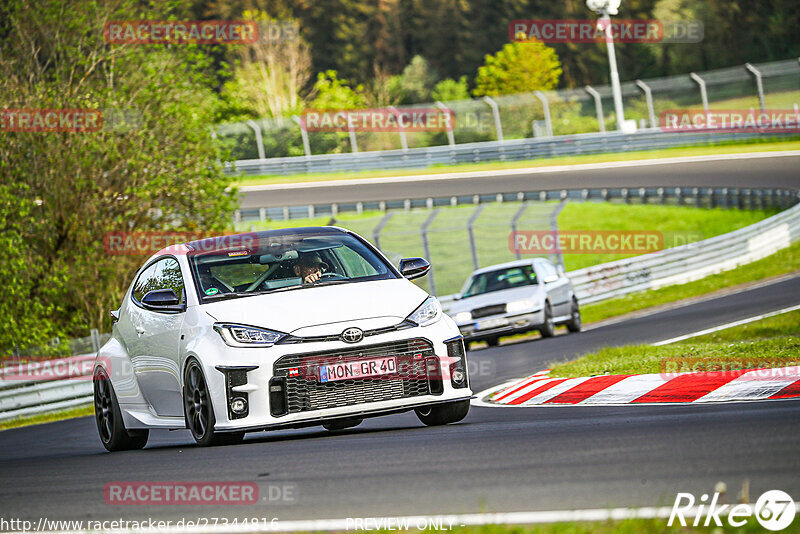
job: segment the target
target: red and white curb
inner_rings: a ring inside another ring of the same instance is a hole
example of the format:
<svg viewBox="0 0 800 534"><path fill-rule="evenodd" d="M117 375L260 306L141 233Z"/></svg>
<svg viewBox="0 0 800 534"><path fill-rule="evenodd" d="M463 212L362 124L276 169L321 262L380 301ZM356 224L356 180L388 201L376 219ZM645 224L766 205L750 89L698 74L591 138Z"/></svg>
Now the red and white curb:
<svg viewBox="0 0 800 534"><path fill-rule="evenodd" d="M573 378L551 378L547 369L523 379L507 383L479 395L480 404L516 406L549 405L603 405L677 403L700 403L781 399L800 397L800 366L776 368L712 372L647 374L641 375L608 375Z"/></svg>

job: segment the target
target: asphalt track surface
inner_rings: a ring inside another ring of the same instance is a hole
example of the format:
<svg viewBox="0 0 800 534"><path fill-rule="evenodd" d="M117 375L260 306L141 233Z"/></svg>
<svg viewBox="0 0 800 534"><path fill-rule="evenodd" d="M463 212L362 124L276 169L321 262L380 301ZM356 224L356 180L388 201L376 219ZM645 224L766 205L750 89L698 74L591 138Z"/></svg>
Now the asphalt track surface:
<svg viewBox="0 0 800 534"><path fill-rule="evenodd" d="M408 183L397 181L382 183L350 185L333 182L315 187L276 190L248 191L241 194L241 209L317 204L401 200L409 198L444 197L466 195L577 188L652 187L732 187L796 188L799 184L800 155L778 157L743 159L723 159L711 161L675 163L614 168L509 174L505 175L441 180L418 180Z"/></svg>
<svg viewBox="0 0 800 534"><path fill-rule="evenodd" d="M0 517L31 519L194 519L202 517L262 517L289 520L428 514L575 509L624 506L671 505L678 492L707 493L721 480L727 484L733 500L742 482L749 480L752 500L768 489L783 489L796 499L800 496L800 400L707 405L590 407L473 408L463 423L427 429L410 413L369 420L357 428L332 434L320 429L253 434L241 446L197 448L186 431L154 431L144 451L109 454L100 445L92 417L0 432ZM654 342L800 303L800 276L767 285L571 335L508 345L470 352L473 386L476 391L544 368L550 361L568 358L607 345ZM252 506L110 506L103 499L104 484L116 481L224 481L256 481L263 501Z"/></svg>

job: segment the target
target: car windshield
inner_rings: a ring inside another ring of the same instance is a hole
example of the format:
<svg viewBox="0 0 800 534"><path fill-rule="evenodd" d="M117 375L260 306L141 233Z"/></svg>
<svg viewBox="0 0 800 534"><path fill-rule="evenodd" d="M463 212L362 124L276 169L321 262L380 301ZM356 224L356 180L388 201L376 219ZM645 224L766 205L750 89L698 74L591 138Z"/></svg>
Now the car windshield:
<svg viewBox="0 0 800 534"><path fill-rule="evenodd" d="M463 293L462 298L518 287L537 284L535 270L529 265L524 265L480 273L473 276L468 286L467 290Z"/></svg>
<svg viewBox="0 0 800 534"><path fill-rule="evenodd" d="M312 234L304 233L246 237L240 239L210 243L207 239L197 243L198 251L190 256L193 272L203 300L243 297L267 292L380 279L396 278L395 274L385 261L358 239L348 234Z"/></svg>

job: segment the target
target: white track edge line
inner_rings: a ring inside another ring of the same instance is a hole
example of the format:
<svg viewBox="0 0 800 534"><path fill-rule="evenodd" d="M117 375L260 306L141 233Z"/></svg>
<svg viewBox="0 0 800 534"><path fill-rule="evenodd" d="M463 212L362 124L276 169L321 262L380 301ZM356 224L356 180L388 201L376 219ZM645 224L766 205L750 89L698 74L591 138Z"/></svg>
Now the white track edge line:
<svg viewBox="0 0 800 534"><path fill-rule="evenodd" d="M657 342L651 344L654 346L660 346L707 334L757 321L766 318L798 310L800 310L800 304L797 305L766 313L746 318L703 330Z"/></svg>

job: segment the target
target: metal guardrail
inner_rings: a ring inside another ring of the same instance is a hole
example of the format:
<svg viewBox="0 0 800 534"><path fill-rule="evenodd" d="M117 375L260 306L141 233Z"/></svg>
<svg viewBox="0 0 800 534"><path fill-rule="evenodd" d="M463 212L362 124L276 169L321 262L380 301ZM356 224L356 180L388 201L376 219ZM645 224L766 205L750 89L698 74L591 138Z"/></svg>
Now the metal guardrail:
<svg viewBox="0 0 800 534"><path fill-rule="evenodd" d="M574 285L578 297L583 304L593 303L639 291L692 281L761 259L800 240L800 205L795 191L792 207L767 219L741 229L705 240L637 257L594 266L567 273ZM46 365L50 372L43 372L41 367L30 367L25 364L0 367L0 421L86 405L92 403L92 365L96 355L89 354L74 357L37 363ZM446 309L453 296L439 297ZM68 373L69 379L53 380L53 375Z"/></svg>
<svg viewBox="0 0 800 534"><path fill-rule="evenodd" d="M647 150L753 139L761 137L778 137L796 135L789 133L727 132L665 132L655 127L630 134L618 132L592 133L559 136L552 138L536 138L496 141L393 150L240 160L235 162L235 172L247 175L286 175L308 173L351 172L364 170L424 168L438 164L446 165L500 161L515 161L586 154ZM228 171L233 171L231 165L227 164Z"/></svg>
<svg viewBox="0 0 800 534"><path fill-rule="evenodd" d="M78 356L53 360L44 360L8 365L0 368L0 421L29 416L91 404L93 395L92 372L96 354L87 354Z"/></svg>

